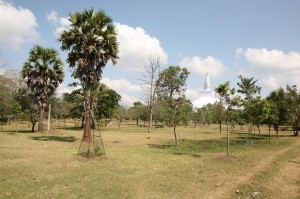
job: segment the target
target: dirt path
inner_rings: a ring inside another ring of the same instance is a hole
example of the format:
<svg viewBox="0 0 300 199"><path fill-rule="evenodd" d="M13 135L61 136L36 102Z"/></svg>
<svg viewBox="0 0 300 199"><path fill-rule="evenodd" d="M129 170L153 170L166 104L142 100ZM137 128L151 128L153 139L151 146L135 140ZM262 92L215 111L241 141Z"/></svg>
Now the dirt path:
<svg viewBox="0 0 300 199"><path fill-rule="evenodd" d="M210 199L211 198L215 199L222 198L232 198L236 194L236 198L251 198L251 195L246 196L236 193L238 191L239 193L238 187L252 183L257 183L253 181L254 177L259 173L263 172L273 164L276 163L276 159L284 156L292 150L297 148L299 152L298 151L297 157L290 160L284 163L284 165L276 176L274 180L268 185L263 185L268 188L265 191L273 194L267 194L269 198L300 198L299 194L300 192L300 137L292 146L279 150L272 152L266 157L261 160L256 166L252 168L251 172L249 172L244 175L234 178L234 180L221 187L219 187L217 191L204 198ZM256 198L261 198L259 193Z"/></svg>

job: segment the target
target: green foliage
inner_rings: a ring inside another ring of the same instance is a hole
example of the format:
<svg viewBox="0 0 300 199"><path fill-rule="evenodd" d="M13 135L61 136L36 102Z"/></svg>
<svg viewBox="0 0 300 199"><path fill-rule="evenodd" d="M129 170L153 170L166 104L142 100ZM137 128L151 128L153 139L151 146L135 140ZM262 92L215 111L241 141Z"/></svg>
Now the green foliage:
<svg viewBox="0 0 300 199"><path fill-rule="evenodd" d="M246 78L241 75L238 76L241 81L241 83L237 83L237 84L239 87L240 88L236 91L243 94L245 94L246 97L245 98L246 100L250 100L255 94L260 94L261 87L255 85L258 80L254 80L253 81L254 77L250 78Z"/></svg>
<svg viewBox="0 0 300 199"><path fill-rule="evenodd" d="M36 45L30 50L28 61L23 64L23 68L21 73L31 91L34 95L40 108L44 109L47 100L55 91L59 84L63 81L64 76L63 67L62 69L63 63L59 57L58 51L51 48L46 48Z"/></svg>
<svg viewBox="0 0 300 199"><path fill-rule="evenodd" d="M189 72L186 68L180 68L180 66L168 66L170 67L162 71L159 75L159 77L156 83L158 100L162 100L167 102L170 106L174 106L172 105L174 98L183 96L185 90L186 82L187 79L190 73Z"/></svg>
<svg viewBox="0 0 300 199"><path fill-rule="evenodd" d="M114 112L114 111L118 106L121 99L121 96L115 91L109 88L105 85L104 84L100 84L98 88L93 92L92 91L92 96L94 93L94 97L96 104L97 111L96 114L100 119L111 118Z"/></svg>
<svg viewBox="0 0 300 199"><path fill-rule="evenodd" d="M69 21L71 22L70 29L63 31L59 39L62 44L61 49L65 51L69 51L67 62L73 70L72 75L74 78L79 79L84 90L88 90L100 80L103 69L109 60L114 64L116 64L118 51L117 33L112 19L106 15L104 11L95 12L92 8L81 12L70 13Z"/></svg>

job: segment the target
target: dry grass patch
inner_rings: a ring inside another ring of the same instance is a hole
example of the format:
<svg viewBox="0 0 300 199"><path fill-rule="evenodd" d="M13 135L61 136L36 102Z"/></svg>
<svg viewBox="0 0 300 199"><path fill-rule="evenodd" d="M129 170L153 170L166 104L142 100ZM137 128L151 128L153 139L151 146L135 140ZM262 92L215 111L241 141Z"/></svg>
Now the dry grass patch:
<svg viewBox="0 0 300 199"><path fill-rule="evenodd" d="M82 130L73 128L52 130L44 134L36 133L14 133L7 130L0 133L0 197L23 198L162 198L224 198L235 192L236 187L243 176L252 174L256 166L261 164L265 157L272 155L273 151L284 149L289 147L294 140L285 136L277 142L249 145L241 138L248 135L244 133L237 133L232 135L231 155L226 157L226 149L223 145L225 134L219 134L217 126L193 128L178 127L177 132L182 133L184 140L176 147L174 143L172 128L164 128L156 129L149 135L146 128L129 125L123 125L120 130L116 127L105 127L101 128L107 156L89 160L76 155L80 142Z"/></svg>

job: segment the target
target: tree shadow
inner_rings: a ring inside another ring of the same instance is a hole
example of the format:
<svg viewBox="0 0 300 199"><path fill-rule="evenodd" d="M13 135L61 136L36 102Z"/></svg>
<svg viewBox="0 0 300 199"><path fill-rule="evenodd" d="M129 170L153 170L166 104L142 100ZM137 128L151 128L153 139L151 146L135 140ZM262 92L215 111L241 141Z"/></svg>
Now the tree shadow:
<svg viewBox="0 0 300 199"><path fill-rule="evenodd" d="M1 132L6 133L10 135L15 135L20 133L21 134L28 134L35 133L35 132L30 131L32 130L18 130L17 132L14 130L11 130L7 131L1 131L0 134Z"/></svg>
<svg viewBox="0 0 300 199"><path fill-rule="evenodd" d="M149 144L147 145L151 148L160 149L168 149L175 146L171 145L172 144Z"/></svg>
<svg viewBox="0 0 300 199"><path fill-rule="evenodd" d="M41 141L52 141L67 142L75 142L77 139L73 136L64 136L66 137L60 136L33 136L35 137L30 137L31 139Z"/></svg>

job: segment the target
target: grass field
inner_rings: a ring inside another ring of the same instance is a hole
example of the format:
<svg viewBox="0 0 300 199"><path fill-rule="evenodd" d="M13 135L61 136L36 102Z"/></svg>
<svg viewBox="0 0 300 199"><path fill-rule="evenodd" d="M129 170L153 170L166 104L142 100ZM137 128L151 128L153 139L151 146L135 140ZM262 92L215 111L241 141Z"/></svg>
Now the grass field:
<svg viewBox="0 0 300 199"><path fill-rule="evenodd" d="M123 124L119 130L117 126L101 127L101 131L106 151L106 157L97 157L90 160L77 155L83 130L74 128L70 122L66 128L60 127L44 133L31 133L26 125L18 124L18 134L14 124L4 126L0 135L0 198L158 198L283 198L300 198L300 137L293 137L291 132L281 132L278 140L273 136L269 144L265 128L260 145L256 135L249 136L247 132L236 129L231 134L230 156L226 156L226 137L225 128L222 134L218 133L218 127L214 125L194 128L190 127L178 127L177 132L183 134L183 140L175 147L172 129L167 127L153 130L151 134L147 133L147 128L127 124Z"/></svg>

